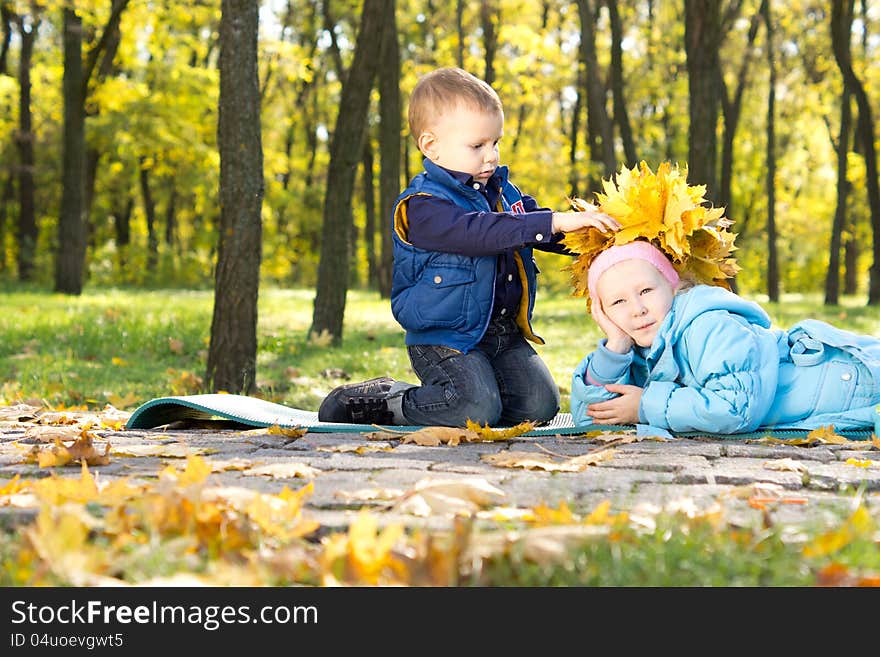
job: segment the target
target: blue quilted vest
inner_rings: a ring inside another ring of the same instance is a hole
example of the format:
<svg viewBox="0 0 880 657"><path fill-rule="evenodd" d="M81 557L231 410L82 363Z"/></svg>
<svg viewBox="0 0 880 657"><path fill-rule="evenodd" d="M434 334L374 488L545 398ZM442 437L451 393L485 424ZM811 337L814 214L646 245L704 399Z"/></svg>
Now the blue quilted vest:
<svg viewBox="0 0 880 657"><path fill-rule="evenodd" d="M442 345L466 353L477 345L485 332L492 314L497 255L471 256L419 249L408 242L407 202L412 196L420 194L438 196L468 210L516 212L517 203L521 209L522 193L508 179L507 166L498 167L495 175L501 177L502 191L498 208L491 208L483 194L459 182L446 171L425 158L423 172L414 177L410 184L398 197L392 215L392 233L394 262L391 296L391 306L394 317L406 331L406 345L421 344ZM523 294L516 320L525 337L542 345L544 341L533 332L530 324L535 298L537 269L533 259L531 246L516 251L515 256L522 284Z"/></svg>

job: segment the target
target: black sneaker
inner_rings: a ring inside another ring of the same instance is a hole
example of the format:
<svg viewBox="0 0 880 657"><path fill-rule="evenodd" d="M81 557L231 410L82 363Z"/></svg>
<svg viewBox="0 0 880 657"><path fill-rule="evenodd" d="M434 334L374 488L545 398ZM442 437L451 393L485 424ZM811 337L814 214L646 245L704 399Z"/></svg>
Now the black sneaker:
<svg viewBox="0 0 880 657"><path fill-rule="evenodd" d="M386 401L388 392L395 381L388 377L380 377L363 382L348 384L340 386L331 391L321 404L318 413L318 420L324 422L350 423L361 424L382 424L389 425L393 423L393 414L389 409Z"/></svg>

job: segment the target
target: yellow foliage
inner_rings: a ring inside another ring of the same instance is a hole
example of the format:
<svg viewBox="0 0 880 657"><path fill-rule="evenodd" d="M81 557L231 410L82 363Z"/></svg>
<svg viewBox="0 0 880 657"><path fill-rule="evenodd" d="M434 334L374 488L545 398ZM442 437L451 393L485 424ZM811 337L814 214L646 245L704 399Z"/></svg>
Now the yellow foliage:
<svg viewBox="0 0 880 657"><path fill-rule="evenodd" d="M735 235L727 230L731 222L724 217L724 208L705 208L705 185L687 185L687 169L683 172L668 162L661 163L655 174L644 161L631 169L622 166L615 179L603 180L603 193L596 194L600 210L616 219L622 225L618 232L602 232L594 227L566 233L564 244L579 255L569 267L574 296L588 297L588 272L593 259L607 248L641 239L650 241L669 256L679 274L688 275L699 282L729 288L728 280L740 270L733 257ZM588 202L576 198L571 200L574 209L583 209Z"/></svg>
<svg viewBox="0 0 880 657"><path fill-rule="evenodd" d="M875 529L875 522L865 507L860 505L852 514L843 525L836 529L822 534L804 547L803 552L806 557L826 556L837 552L858 537L871 535Z"/></svg>
<svg viewBox="0 0 880 657"><path fill-rule="evenodd" d="M406 569L402 561L396 558L392 551L395 545L404 534L403 527L397 523L378 531L377 519L366 510L362 510L350 524L348 534L335 534L324 540L324 551L321 557L322 580L324 585L361 584L377 585L382 584L398 584L407 582Z"/></svg>
<svg viewBox="0 0 880 657"><path fill-rule="evenodd" d="M493 429L487 424L483 426L470 420L467 420L466 429L473 432L478 436L480 440L489 441L505 440L525 434L534 429L535 425L534 422L523 422L506 429Z"/></svg>

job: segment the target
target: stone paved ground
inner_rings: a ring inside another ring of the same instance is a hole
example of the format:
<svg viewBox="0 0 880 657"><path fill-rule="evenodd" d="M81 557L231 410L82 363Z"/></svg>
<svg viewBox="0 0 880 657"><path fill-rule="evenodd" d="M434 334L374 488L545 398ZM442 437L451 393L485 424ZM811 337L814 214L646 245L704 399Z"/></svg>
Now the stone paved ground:
<svg viewBox="0 0 880 657"><path fill-rule="evenodd" d="M611 457L579 472L559 472L494 466L481 457L511 451L533 452L538 456L574 457L608 446L604 441L575 436L523 437L502 441L426 447L395 440L371 441L362 433L308 433L298 439L261 430L223 428L173 429L165 427L152 430L93 430L98 451L103 452L106 441L111 445L110 464L90 468L100 481L121 477L153 479L168 463L182 467L186 453L200 453L212 466L211 485L277 493L285 486L295 489L312 480L315 492L307 499L307 511L327 529L344 528L361 507L375 509L383 522L401 522L410 527L450 527L451 516L443 514L415 515L393 505L395 499L427 479L452 479L468 482L487 482L504 493L495 500L503 507L529 508L542 504L555 508L563 501L575 512L585 513L607 499L615 512L677 505L703 509L720 502L732 521L754 522L758 506L765 505L778 523L831 522L834 512L850 509L857 493L876 502L880 496L880 449L855 449L868 443L803 447L762 444L730 439L684 438L666 442L646 440L613 446ZM0 488L17 474L24 478L46 477L54 470L74 478L80 475L76 468L41 468L23 459L34 443L34 423L8 420L0 422ZM0 522L7 527L33 518L34 508L18 506L0 496ZM392 500L364 500L364 491L387 494ZM145 450L159 450L155 455L132 455ZM305 476L297 476L288 469L296 467ZM357 447L378 451L352 452Z"/></svg>

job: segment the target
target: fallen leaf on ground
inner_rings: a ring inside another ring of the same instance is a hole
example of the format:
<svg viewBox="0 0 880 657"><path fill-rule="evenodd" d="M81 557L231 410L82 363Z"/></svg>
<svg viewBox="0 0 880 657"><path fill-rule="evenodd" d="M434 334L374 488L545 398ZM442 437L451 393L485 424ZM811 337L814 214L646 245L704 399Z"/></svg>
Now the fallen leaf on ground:
<svg viewBox="0 0 880 657"><path fill-rule="evenodd" d="M757 439L749 439L744 442L748 443L769 444L776 444L807 447L819 444L849 445L856 446L867 444L867 441L852 441L843 436L835 433L833 425L827 425L818 428L811 431L804 437L785 439L776 438L772 436L767 436Z"/></svg>
<svg viewBox="0 0 880 657"><path fill-rule="evenodd" d="M802 462L789 458L783 458L781 459L771 460L763 462L763 467L770 470L781 471L791 471L803 473L809 472L808 468Z"/></svg>
<svg viewBox="0 0 880 657"><path fill-rule="evenodd" d="M80 437L69 446L65 446L60 440L56 439L54 445L50 448L41 449L37 444L26 456L24 462L29 463L35 462L41 467L59 467L67 465L79 465L81 460L90 465L105 465L110 462L109 455L111 447L110 443L106 443L103 454L94 447L92 435L84 431Z"/></svg>
<svg viewBox="0 0 880 657"><path fill-rule="evenodd" d="M482 478L468 479L435 479L427 478L417 482L413 489L404 494L394 506L396 510L420 516L427 516L433 514L462 515L471 515L481 508L500 501L506 496L504 492Z"/></svg>
<svg viewBox="0 0 880 657"><path fill-rule="evenodd" d="M399 498L406 492L400 489L382 488L375 489L361 489L354 491L335 491L334 496L345 501L391 501Z"/></svg>
<svg viewBox="0 0 880 657"><path fill-rule="evenodd" d="M320 469L315 468L303 463L294 463L282 463L253 467L243 471L242 474L246 476L267 476L275 478L292 478L296 477L309 478L313 478L322 473Z"/></svg>
<svg viewBox="0 0 880 657"><path fill-rule="evenodd" d="M173 443L169 444L148 444L138 445L120 446L113 449L113 455L124 456L143 457L150 456L172 458L186 458L191 455L198 455L205 454L210 451L205 448L198 448L178 443Z"/></svg>
<svg viewBox="0 0 880 657"><path fill-rule="evenodd" d="M22 440L28 442L53 443L57 441L74 441L80 438L81 434L81 430L75 426L67 425L69 426L31 426L26 429Z"/></svg>
<svg viewBox="0 0 880 657"><path fill-rule="evenodd" d="M0 421L4 421L23 422L33 420L40 409L39 407L21 403L12 406L0 407Z"/></svg>
<svg viewBox="0 0 880 657"><path fill-rule="evenodd" d="M211 472L218 472L234 470L244 470L254 465L252 461L240 458L232 458L234 459L220 460L210 460Z"/></svg>
<svg viewBox="0 0 880 657"><path fill-rule="evenodd" d="M848 458L845 462L846 465L850 465L863 468L868 468L874 465L874 461L870 459L862 459Z"/></svg>
<svg viewBox="0 0 880 657"><path fill-rule="evenodd" d="M466 429L476 434L479 440L490 441L506 440L527 433L535 428L535 422L523 422L511 427L503 429L498 429L492 428L487 424L485 426L467 419L466 425Z"/></svg>
<svg viewBox="0 0 880 657"><path fill-rule="evenodd" d="M573 472L581 472L590 466L611 458L615 450L607 448L574 457L561 459L533 452L517 451L508 451L495 454L482 455L481 459L486 462L499 467L534 469L540 469L548 471Z"/></svg>
<svg viewBox="0 0 880 657"><path fill-rule="evenodd" d="M317 447L317 451L333 452L346 453L351 452L360 454L383 451L392 451L393 447L389 445L363 445L341 444L343 445L323 446Z"/></svg>
<svg viewBox="0 0 880 657"><path fill-rule="evenodd" d="M402 444L413 443L422 446L438 446L442 444L446 444L450 446L456 446L462 442L472 442L479 439L478 434L472 430L449 427L437 427L433 426L424 428L413 432L405 434L402 439Z"/></svg>
<svg viewBox="0 0 880 657"><path fill-rule="evenodd" d="M362 433L361 435L368 440L373 441L388 441L392 440L396 441L401 439L405 434L405 432L392 432L382 430L384 431L379 431Z"/></svg>

